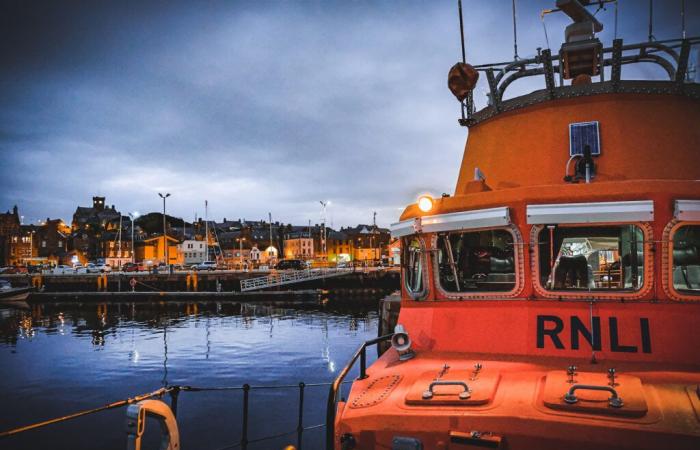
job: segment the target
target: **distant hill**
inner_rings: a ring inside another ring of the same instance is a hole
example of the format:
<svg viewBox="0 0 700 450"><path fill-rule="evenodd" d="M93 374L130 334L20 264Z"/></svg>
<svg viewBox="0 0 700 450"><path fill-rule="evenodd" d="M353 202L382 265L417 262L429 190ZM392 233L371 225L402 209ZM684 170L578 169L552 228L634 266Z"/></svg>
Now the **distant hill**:
<svg viewBox="0 0 700 450"><path fill-rule="evenodd" d="M134 222L139 226L148 234L157 233L162 233L163 227L163 213L153 212L139 217ZM184 221L180 218L166 215L166 220L168 228L175 226L178 227L182 227ZM187 227L192 226L188 222Z"/></svg>

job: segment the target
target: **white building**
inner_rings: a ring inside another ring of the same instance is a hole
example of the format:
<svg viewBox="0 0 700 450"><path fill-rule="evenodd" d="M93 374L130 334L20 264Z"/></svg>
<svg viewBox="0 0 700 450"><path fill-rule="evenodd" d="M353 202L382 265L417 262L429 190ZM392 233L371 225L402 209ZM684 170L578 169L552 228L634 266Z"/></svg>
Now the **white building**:
<svg viewBox="0 0 700 450"><path fill-rule="evenodd" d="M180 252L183 256L183 264L186 265L198 264L206 260L206 244L204 241L190 240L184 240L178 247Z"/></svg>

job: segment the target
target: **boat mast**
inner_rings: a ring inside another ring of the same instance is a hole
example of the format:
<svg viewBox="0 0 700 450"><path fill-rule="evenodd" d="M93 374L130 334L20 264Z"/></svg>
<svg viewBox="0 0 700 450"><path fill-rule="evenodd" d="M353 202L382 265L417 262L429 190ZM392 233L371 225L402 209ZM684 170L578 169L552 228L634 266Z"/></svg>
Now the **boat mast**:
<svg viewBox="0 0 700 450"><path fill-rule="evenodd" d="M209 260L209 249L208 222L208 202L209 201L205 200L205 252L205 261L208 262Z"/></svg>

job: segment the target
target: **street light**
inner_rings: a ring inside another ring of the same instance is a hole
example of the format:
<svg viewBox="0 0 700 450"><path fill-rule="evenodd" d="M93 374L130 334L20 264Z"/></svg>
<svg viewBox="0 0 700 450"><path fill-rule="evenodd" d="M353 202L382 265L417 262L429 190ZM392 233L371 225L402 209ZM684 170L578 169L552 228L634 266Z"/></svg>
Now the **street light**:
<svg viewBox="0 0 700 450"><path fill-rule="evenodd" d="M164 195L158 192L158 194L163 200L163 230L164 248L165 262L166 266L169 262L168 253L168 246L166 232L166 199L172 194L168 193Z"/></svg>
<svg viewBox="0 0 700 450"><path fill-rule="evenodd" d="M33 259L33 236L36 231L34 230L32 230L30 234L30 262L32 257Z"/></svg>
<svg viewBox="0 0 700 450"><path fill-rule="evenodd" d="M132 263L136 264L135 263L135 256L134 235L134 220L139 217L139 213L138 212L134 212L128 214L131 220L131 247Z"/></svg>
<svg viewBox="0 0 700 450"><path fill-rule="evenodd" d="M325 201L318 201L322 206L322 253L327 260L327 256L326 233L326 207L332 203L329 199Z"/></svg>
<svg viewBox="0 0 700 450"><path fill-rule="evenodd" d="M247 240L243 236L242 238L238 238L236 239L239 243L239 254L240 260L241 270L243 270L243 260L242 245L243 241Z"/></svg>

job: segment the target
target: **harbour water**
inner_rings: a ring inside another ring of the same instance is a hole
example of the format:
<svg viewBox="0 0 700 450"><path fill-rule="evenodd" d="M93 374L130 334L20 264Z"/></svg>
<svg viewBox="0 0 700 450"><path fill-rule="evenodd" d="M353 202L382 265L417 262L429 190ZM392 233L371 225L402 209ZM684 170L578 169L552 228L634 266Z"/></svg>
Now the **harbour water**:
<svg viewBox="0 0 700 450"><path fill-rule="evenodd" d="M338 308L327 305L271 305L210 302L194 304L81 304L37 305L29 310L2 307L0 314L0 430L5 430L109 403L168 385L217 386L270 386L331 382L360 343L377 335L378 317L374 307ZM215 392L180 392L177 411L182 449L205 449L238 448L242 430L242 391ZM125 449L125 408L120 408L57 424L0 440L0 447L6 450L43 448L64 449ZM249 449L276 448L297 443L298 387L250 391L249 440L290 431L288 436L249 445ZM307 386L305 393L303 425L311 426L324 423L328 386ZM303 432L303 448L322 448L325 428L319 427ZM145 441L150 444L147 448L157 448L158 426L148 421ZM373 360L377 352L370 351L367 359Z"/></svg>

